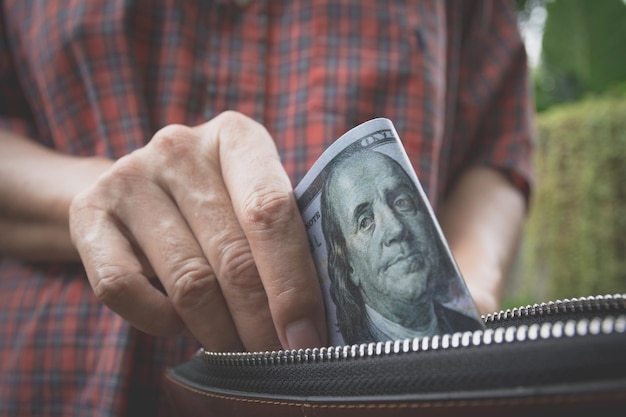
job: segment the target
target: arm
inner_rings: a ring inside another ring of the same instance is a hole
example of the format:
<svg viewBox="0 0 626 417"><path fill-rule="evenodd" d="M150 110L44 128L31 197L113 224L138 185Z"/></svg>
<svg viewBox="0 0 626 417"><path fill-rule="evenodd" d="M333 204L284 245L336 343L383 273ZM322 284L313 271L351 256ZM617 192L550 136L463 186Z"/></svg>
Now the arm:
<svg viewBox="0 0 626 417"><path fill-rule="evenodd" d="M68 224L68 212L70 203L75 195L93 184L99 175L111 166L113 161L102 158L80 158L62 154L41 146L35 142L5 130L0 130L0 193L3 197L0 201L0 253L32 261L79 261L78 254L71 242Z"/></svg>
<svg viewBox="0 0 626 417"><path fill-rule="evenodd" d="M262 350L286 348L292 349L324 345L326 338L324 307L305 231L289 179L283 168L273 140L264 127L239 113L227 112L197 127L169 126L156 133L147 145L119 159L93 185L73 199L70 208L70 231L96 295L103 303L142 330L155 335L171 335L187 328L205 348L212 350ZM160 280L167 296L150 284L152 270Z"/></svg>
<svg viewBox="0 0 626 417"><path fill-rule="evenodd" d="M441 225L469 289L481 313L491 313L499 309L503 284L514 256L523 224L533 179L532 158L533 124L533 107L529 92L528 71L525 50L518 31L515 11L509 2L464 2L466 24L458 35L462 41L463 49L459 59L458 88L455 96L456 104L451 155L451 172L460 174L447 190L439 212Z"/></svg>
<svg viewBox="0 0 626 417"><path fill-rule="evenodd" d="M514 258L526 213L526 202L522 192L512 185L506 177L495 169L486 167L473 167L463 174L444 203L439 215L442 228L468 287L476 303L481 314L496 312L500 307L503 283L507 277L511 263Z"/></svg>
<svg viewBox="0 0 626 417"><path fill-rule="evenodd" d="M0 191L5 196L0 204L0 246L3 254L34 260L50 259L73 260L79 254L95 294L105 305L145 332L160 336L174 335L188 329L205 348L213 350L259 350L321 346L326 340L325 318L321 294L304 229L289 180L283 169L273 141L263 127L244 116L230 112L197 127L171 126L157 133L147 145L115 161L98 158L82 158L60 154L7 132L1 132ZM167 295L155 288L150 281L158 278Z"/></svg>

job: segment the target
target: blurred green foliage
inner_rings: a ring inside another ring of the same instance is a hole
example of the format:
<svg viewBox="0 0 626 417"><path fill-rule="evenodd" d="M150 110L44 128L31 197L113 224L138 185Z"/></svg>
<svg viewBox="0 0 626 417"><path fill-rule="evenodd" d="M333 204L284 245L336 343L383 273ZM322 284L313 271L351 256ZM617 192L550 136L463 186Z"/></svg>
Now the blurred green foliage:
<svg viewBox="0 0 626 417"><path fill-rule="evenodd" d="M626 95L617 89L601 97L591 97L575 103L553 107L538 117L538 139L536 156L537 184L525 233L520 264L523 282L515 295L541 301L626 291Z"/></svg>
<svg viewBox="0 0 626 417"><path fill-rule="evenodd" d="M538 134L535 158L537 177L530 212L519 255L506 292L504 307L508 308L550 300L601 294L626 292L626 3L622 0L516 0L520 22L529 22L535 8L545 8L547 15L543 36L541 62L533 71Z"/></svg>
<svg viewBox="0 0 626 417"><path fill-rule="evenodd" d="M577 100L590 93L601 93L615 85L626 81L626 4L621 0L557 0L540 2L528 0L517 5L527 12L528 8L545 5L547 16L543 37L541 65L533 73L537 110L541 111L558 104Z"/></svg>

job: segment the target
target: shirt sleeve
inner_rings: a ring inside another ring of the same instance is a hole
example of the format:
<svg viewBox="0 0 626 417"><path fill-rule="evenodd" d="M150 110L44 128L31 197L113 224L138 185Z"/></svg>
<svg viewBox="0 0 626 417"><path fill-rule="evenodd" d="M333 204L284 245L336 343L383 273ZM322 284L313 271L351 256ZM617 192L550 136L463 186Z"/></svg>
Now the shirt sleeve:
<svg viewBox="0 0 626 417"><path fill-rule="evenodd" d="M516 14L511 2L498 0L479 2L465 2L466 10L463 28L460 36L461 52L458 65L457 96L451 160L453 171L458 173L477 165L490 166L504 173L528 200L530 195L534 178L532 159L532 151L534 139L534 106L530 89L526 52L518 28Z"/></svg>

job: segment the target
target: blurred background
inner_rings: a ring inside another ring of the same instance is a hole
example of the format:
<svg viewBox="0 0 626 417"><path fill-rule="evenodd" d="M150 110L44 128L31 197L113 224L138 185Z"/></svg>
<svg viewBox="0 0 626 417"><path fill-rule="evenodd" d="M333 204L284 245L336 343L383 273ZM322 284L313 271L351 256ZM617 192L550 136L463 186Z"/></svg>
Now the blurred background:
<svg viewBox="0 0 626 417"><path fill-rule="evenodd" d="M508 308L552 300L602 294L626 293L626 0L517 0L518 20L529 57L534 87L538 136L535 159L537 178L530 214L516 261L506 289L504 307Z"/></svg>

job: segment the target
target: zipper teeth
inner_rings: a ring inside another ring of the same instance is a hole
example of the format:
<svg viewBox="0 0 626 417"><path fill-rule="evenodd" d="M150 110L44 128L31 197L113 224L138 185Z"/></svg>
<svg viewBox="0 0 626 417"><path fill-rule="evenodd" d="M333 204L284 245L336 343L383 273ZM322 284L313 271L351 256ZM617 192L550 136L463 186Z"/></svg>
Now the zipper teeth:
<svg viewBox="0 0 626 417"><path fill-rule="evenodd" d="M226 366L257 366L327 362L433 350L518 342L546 339L605 334L626 333L626 315L599 318L562 321L527 325L503 327L410 339L362 344L307 349L258 352L212 352L201 349L197 354L208 364ZM559 300L505 311L482 317L487 322L529 315L567 312L604 310L614 308L623 308L626 296L618 295Z"/></svg>
<svg viewBox="0 0 626 417"><path fill-rule="evenodd" d="M620 294L604 295L575 298L552 301L545 303L535 304L517 308L510 309L482 316L483 321L486 323L496 322L501 320L515 318L558 313L564 313L587 312L607 310L618 308L623 308L626 301L626 295Z"/></svg>

